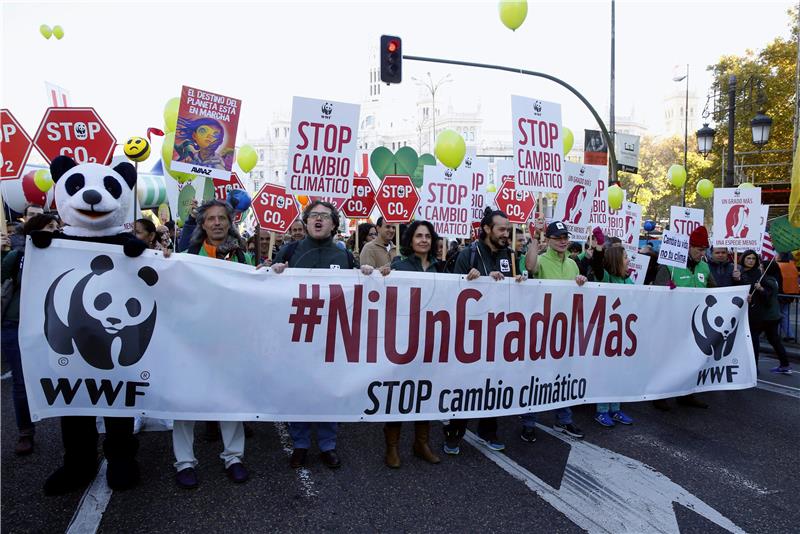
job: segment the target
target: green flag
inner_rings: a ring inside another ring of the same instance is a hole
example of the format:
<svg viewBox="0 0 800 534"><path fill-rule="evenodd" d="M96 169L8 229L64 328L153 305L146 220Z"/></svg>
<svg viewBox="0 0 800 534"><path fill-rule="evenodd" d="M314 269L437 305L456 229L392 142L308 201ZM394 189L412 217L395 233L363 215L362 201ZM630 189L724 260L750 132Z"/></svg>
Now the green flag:
<svg viewBox="0 0 800 534"><path fill-rule="evenodd" d="M780 253L789 252L800 250L800 228L794 226L789 222L788 217L785 215L771 221L769 227L769 233L775 250Z"/></svg>

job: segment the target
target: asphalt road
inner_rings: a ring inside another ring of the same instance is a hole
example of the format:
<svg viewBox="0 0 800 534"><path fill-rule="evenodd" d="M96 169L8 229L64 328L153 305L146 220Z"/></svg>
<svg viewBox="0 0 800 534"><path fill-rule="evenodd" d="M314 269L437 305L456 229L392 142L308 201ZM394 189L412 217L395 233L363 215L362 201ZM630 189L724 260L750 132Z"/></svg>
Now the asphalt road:
<svg viewBox="0 0 800 534"><path fill-rule="evenodd" d="M592 406L575 408L575 422L586 431L586 439L577 441L539 429L536 444L523 443L518 437L519 425L516 417L500 419L500 435L507 443L506 453L491 453L471 439L464 443L460 457L444 457L440 465L429 465L411 456L412 424L404 425L401 469L384 468L381 424L344 424L339 434L339 450L344 466L335 472L324 467L313 453L306 472L289 469L286 437L279 424L254 423L255 436L247 440L245 458L252 479L240 486L227 481L218 455L222 444L205 442L199 434L196 444L201 484L197 490L181 490L175 485L170 432L140 433L143 483L133 491L112 493L102 516L102 490L97 520L91 520L97 492L83 500L81 491L62 497L45 497L40 489L47 475L60 464L60 436L57 420L46 420L37 425L36 450L30 457L15 457L13 450L16 438L10 380L2 380L2 532L65 532L81 507L71 532L230 532L341 532L345 531L474 532L480 531L603 532L797 532L800 521L800 459L800 374L785 377L764 371L775 362L764 361L760 378L797 389L781 393L760 388L736 392L715 392L700 396L712 406L706 410L675 406L668 413L657 412L649 403L627 404L624 408L635 420L634 426L605 429L592 421ZM441 446L441 424L433 423L432 442ZM553 415L543 413L539 423L551 424Z"/></svg>

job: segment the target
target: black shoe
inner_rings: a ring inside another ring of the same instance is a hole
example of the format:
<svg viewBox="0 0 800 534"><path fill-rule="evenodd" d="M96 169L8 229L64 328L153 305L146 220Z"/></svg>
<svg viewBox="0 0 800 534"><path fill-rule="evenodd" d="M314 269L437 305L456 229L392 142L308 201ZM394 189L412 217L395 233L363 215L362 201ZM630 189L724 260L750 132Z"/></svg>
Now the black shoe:
<svg viewBox="0 0 800 534"><path fill-rule="evenodd" d="M244 465L240 462L235 462L237 463L232 464L226 468L226 472L229 479L236 483L242 483L248 480L249 476L248 472Z"/></svg>
<svg viewBox="0 0 800 534"><path fill-rule="evenodd" d="M579 439L584 437L584 432L572 423L564 424L556 423L553 425L553 429Z"/></svg>
<svg viewBox="0 0 800 534"><path fill-rule="evenodd" d="M175 476L175 479L178 486L184 489L192 489L196 488L199 484L195 469L190 467L177 472Z"/></svg>
<svg viewBox="0 0 800 534"><path fill-rule="evenodd" d="M532 443L536 442L536 438L535 427L523 427L519 437L525 442Z"/></svg>
<svg viewBox="0 0 800 534"><path fill-rule="evenodd" d="M254 431L251 425L244 421L243 426L244 434L245 438L252 438L254 435Z"/></svg>
<svg viewBox="0 0 800 534"><path fill-rule="evenodd" d="M341 462L337 454L335 449L332 450L321 452L320 457L324 465L332 469L338 468L341 466Z"/></svg>
<svg viewBox="0 0 800 534"><path fill-rule="evenodd" d="M45 483L43 489L46 496L54 496L63 495L72 491L85 489L93 480L96 474L96 466L91 467L87 466L86 469L71 469L65 466L62 466L49 476Z"/></svg>
<svg viewBox="0 0 800 534"><path fill-rule="evenodd" d="M122 491L131 489L139 483L140 477L140 473L138 463L134 458L130 460L119 460L112 462L108 462L106 476L108 487L115 491Z"/></svg>
<svg viewBox="0 0 800 534"><path fill-rule="evenodd" d="M307 454L308 450L303 448L295 448L292 453L290 460L290 467L294 469L300 468L305 466L306 462Z"/></svg>
<svg viewBox="0 0 800 534"><path fill-rule="evenodd" d="M660 400L656 400L652 401L652 403L653 407L659 410L664 411L670 411L671 409L666 399L658 399Z"/></svg>

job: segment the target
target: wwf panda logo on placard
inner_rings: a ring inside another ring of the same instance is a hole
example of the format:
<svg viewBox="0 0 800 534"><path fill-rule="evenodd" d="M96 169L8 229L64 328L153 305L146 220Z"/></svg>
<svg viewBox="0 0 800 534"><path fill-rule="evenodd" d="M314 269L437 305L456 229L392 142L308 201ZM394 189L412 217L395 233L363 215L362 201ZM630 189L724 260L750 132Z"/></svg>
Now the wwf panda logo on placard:
<svg viewBox="0 0 800 534"><path fill-rule="evenodd" d="M152 338L157 316L157 306L152 288L158 282L158 275L153 268L146 266L139 268L136 279L115 270L112 259L106 255L98 255L90 262L90 273L82 277L75 285L70 294L66 321L60 317L55 304L57 290L65 277L75 270L71 269L58 276L50 286L46 295L44 333L49 346L58 354L71 355L76 350L87 364L98 369L107 370L113 369L116 365L129 366L139 362L144 355Z"/></svg>
<svg viewBox="0 0 800 534"><path fill-rule="evenodd" d="M731 353L739 325L737 318L744 304L744 299L737 296L726 300L718 301L714 296L708 295L705 300L705 306L698 304L692 315L692 330L695 341L702 352L708 356L712 356L716 362Z"/></svg>

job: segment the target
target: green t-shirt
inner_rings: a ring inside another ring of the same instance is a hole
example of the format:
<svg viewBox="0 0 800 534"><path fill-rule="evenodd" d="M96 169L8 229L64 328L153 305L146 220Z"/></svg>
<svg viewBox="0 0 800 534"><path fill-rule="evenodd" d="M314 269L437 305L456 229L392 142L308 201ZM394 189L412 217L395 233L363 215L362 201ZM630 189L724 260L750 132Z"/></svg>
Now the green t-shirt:
<svg viewBox="0 0 800 534"><path fill-rule="evenodd" d="M600 281L604 283L629 284L634 284L633 279L629 276L624 278L610 274L608 271L604 270L603 279Z"/></svg>
<svg viewBox="0 0 800 534"><path fill-rule="evenodd" d="M580 273L579 269L575 261L565 254L564 259L559 258L558 253L549 248L546 252L538 256L537 272L533 276L539 279L562 280L574 280Z"/></svg>
<svg viewBox="0 0 800 534"><path fill-rule="evenodd" d="M700 261L695 267L694 273L687 268L669 267L672 280L677 287L688 287L703 288L707 287L708 281L711 275L708 264L704 261Z"/></svg>

